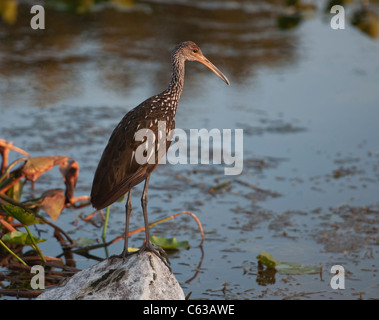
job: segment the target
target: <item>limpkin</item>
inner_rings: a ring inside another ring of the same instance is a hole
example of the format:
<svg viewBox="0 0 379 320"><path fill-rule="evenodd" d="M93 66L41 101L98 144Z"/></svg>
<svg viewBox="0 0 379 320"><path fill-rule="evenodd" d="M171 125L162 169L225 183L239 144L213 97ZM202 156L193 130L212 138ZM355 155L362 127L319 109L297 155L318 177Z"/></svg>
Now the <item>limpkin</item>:
<svg viewBox="0 0 379 320"><path fill-rule="evenodd" d="M167 140L164 152L155 152L156 161L142 164L136 161L136 151L143 141L136 141L135 135L138 130L144 128L151 129L157 138L158 132L158 121L166 121L166 135L175 128L175 116L178 104L183 88L185 68L185 61L196 61L205 65L229 85L229 81L222 72L205 57L199 47L193 41L187 41L176 46L171 54L173 72L168 88L160 94L153 96L143 102L126 114L112 133L96 170L91 191L91 203L98 211L110 205L127 193L128 195L125 207L126 215L124 248L121 256L125 258L128 253L128 243L129 221L132 208L131 201L132 188L145 180L141 201L145 227L145 240L139 252L146 251L153 252L167 264L168 260L167 256L162 248L153 246L150 239L147 212L147 194L150 175L159 163L158 155L166 154L171 142ZM158 143L155 150L160 147Z"/></svg>

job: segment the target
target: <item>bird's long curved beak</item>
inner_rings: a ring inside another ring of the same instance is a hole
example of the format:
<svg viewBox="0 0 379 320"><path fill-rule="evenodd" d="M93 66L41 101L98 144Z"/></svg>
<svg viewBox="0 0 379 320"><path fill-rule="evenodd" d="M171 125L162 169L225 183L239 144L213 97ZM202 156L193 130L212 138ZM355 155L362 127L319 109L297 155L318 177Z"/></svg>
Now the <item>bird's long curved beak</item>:
<svg viewBox="0 0 379 320"><path fill-rule="evenodd" d="M203 64L209 68L211 70L220 78L228 85L230 85L229 81L225 75L213 64L205 57L204 56L200 56L196 61L197 61Z"/></svg>

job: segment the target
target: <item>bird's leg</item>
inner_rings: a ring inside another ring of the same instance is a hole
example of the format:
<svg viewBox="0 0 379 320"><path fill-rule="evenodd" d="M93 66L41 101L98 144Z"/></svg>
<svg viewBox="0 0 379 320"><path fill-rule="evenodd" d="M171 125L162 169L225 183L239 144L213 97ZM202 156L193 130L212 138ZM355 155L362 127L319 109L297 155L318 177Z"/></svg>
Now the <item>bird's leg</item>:
<svg viewBox="0 0 379 320"><path fill-rule="evenodd" d="M171 271L169 264L170 262L166 253L161 247L153 246L152 242L151 244L150 236L148 220L147 211L147 194L150 175L146 178L143 193L141 198L141 202L143 211L145 226L145 241L139 252L148 251L152 252L160 258Z"/></svg>
<svg viewBox="0 0 379 320"><path fill-rule="evenodd" d="M130 189L125 207L126 215L125 233L124 244L124 248L122 254L121 253L122 258L125 258L128 254L128 242L129 224L129 220L131 213L132 209L131 200L131 195L132 189Z"/></svg>

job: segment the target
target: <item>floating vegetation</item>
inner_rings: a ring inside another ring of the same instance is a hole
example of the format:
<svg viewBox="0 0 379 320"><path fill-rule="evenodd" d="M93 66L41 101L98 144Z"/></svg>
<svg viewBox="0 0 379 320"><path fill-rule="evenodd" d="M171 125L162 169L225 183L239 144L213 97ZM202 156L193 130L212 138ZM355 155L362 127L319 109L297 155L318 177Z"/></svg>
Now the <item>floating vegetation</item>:
<svg viewBox="0 0 379 320"><path fill-rule="evenodd" d="M42 291L30 289L30 273L31 263L44 266L46 274L46 285L50 287L54 286L62 279L78 271L75 267L74 254L78 254L99 261L103 259L92 255L88 252L95 249L108 246L122 239L123 235L106 242L106 223L102 235L104 243L99 243L94 239L82 237L74 240L63 230L48 219L41 211L46 212L52 221L57 220L64 209L69 207L77 209L90 205L90 196L73 197L79 173L79 165L75 160L69 157L59 155L38 157L30 157L28 153L16 147L10 142L0 139L0 153L2 160L0 175L0 264L12 270L24 270L26 275L18 275L18 281L13 281L15 276L11 273L7 275L0 274L0 281L5 280L9 282L9 286L0 290L0 295L6 295L29 298L37 297ZM58 167L66 187L65 189L51 189L44 191L39 198L30 198L23 192L28 182L34 183L46 172L50 170L56 166ZM39 243L52 240L32 234L28 226L32 225L48 225L54 229L54 235L60 244L63 253L57 252L56 257L45 256L39 247ZM158 245L170 251L175 251L189 248L189 241L179 241L175 238L168 238L152 236L152 241ZM152 227L182 215L188 215L195 219L202 237L201 248L204 240L204 233L200 221L192 212L183 211L148 225ZM26 157L18 159L8 165L8 155L11 150L20 153ZM105 218L101 211L96 211L83 218L83 221L90 222L100 212L103 223ZM143 227L129 232L129 236L145 230ZM33 248L25 253L24 248ZM131 252L137 249L129 248ZM26 232L20 231L23 227ZM20 292L20 285L23 289Z"/></svg>
<svg viewBox="0 0 379 320"><path fill-rule="evenodd" d="M281 261L274 259L272 255L264 251L262 251L257 257L258 261L264 265L269 269L274 269L281 274L292 275L313 274L317 274L321 272L321 268L316 266L303 266L302 264L291 262Z"/></svg>

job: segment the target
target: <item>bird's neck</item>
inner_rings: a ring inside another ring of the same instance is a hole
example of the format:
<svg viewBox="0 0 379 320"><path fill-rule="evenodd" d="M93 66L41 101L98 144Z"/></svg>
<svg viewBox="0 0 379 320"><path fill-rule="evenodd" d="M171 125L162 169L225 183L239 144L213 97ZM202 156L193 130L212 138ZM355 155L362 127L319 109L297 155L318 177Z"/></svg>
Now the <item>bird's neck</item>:
<svg viewBox="0 0 379 320"><path fill-rule="evenodd" d="M172 66L173 70L171 80L168 89L175 97L177 101L179 100L182 92L184 83L185 65L185 61L180 59L173 59L172 64Z"/></svg>

